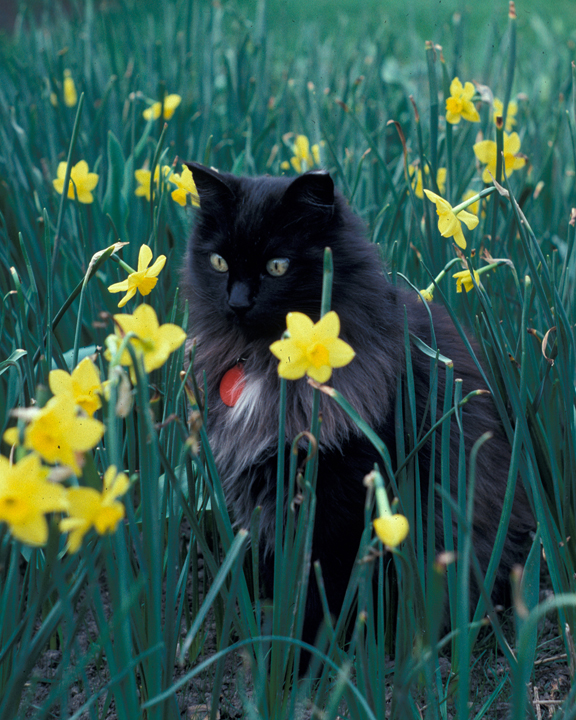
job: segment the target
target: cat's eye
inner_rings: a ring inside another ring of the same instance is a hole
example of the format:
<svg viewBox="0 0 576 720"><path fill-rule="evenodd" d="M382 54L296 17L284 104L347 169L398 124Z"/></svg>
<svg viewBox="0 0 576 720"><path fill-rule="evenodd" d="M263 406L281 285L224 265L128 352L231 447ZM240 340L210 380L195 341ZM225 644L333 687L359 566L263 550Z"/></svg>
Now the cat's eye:
<svg viewBox="0 0 576 720"><path fill-rule="evenodd" d="M224 273L228 271L228 265L224 258L220 255L216 253L212 253L210 256L210 262L213 268L218 272Z"/></svg>
<svg viewBox="0 0 576 720"><path fill-rule="evenodd" d="M266 269L269 274L275 277L281 276L285 274L288 268L289 264L289 259L285 258L275 258L268 261L266 265Z"/></svg>

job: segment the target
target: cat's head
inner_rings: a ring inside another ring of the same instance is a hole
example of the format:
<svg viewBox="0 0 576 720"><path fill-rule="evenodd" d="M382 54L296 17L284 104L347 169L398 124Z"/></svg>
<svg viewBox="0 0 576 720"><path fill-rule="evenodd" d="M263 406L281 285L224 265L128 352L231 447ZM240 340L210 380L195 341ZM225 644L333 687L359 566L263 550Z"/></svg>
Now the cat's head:
<svg viewBox="0 0 576 720"><path fill-rule="evenodd" d="M196 312L201 309L202 319L206 324L212 322L220 325L224 321L241 330L247 339L277 340L285 328L286 314L291 311L300 311L317 320L320 312L324 248L344 242L342 237L349 213L342 198L335 193L333 181L328 173L323 171L308 172L296 178L276 177L238 177L216 171L194 163L188 163L201 201L191 239L186 271L190 294L194 296Z"/></svg>

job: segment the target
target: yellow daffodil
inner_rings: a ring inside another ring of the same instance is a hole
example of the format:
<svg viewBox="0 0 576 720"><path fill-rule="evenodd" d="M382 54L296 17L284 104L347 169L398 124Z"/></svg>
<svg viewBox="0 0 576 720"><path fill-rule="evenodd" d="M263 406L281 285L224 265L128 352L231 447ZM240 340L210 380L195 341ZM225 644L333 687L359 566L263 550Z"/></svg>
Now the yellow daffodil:
<svg viewBox="0 0 576 720"><path fill-rule="evenodd" d="M143 295L148 295L157 283L157 277L165 265L166 259L164 255L159 256L150 269L148 266L153 257L151 249L145 244L140 247L138 262L138 270L130 274L126 280L114 284L108 287L109 292L113 293L120 292L124 292L128 293L119 301L118 307L123 307L138 291Z"/></svg>
<svg viewBox="0 0 576 720"><path fill-rule="evenodd" d="M432 285L432 290L429 288L424 289L420 290L420 293L423 299L428 303L433 302L433 287Z"/></svg>
<svg viewBox="0 0 576 720"><path fill-rule="evenodd" d="M69 69L64 69L64 82L63 84L64 100L65 105L69 107L73 107L77 104L78 98L76 89L74 81L72 77Z"/></svg>
<svg viewBox="0 0 576 720"><path fill-rule="evenodd" d="M508 105L505 130L506 132L510 132L516 123L515 117L518 111L518 106L516 102L511 100ZM495 97L493 103L493 119L496 124L496 117L503 117L503 102Z"/></svg>
<svg viewBox="0 0 576 720"><path fill-rule="evenodd" d="M400 544L407 536L409 532L409 523L406 517L400 514L393 513L388 498L381 473L376 469L365 478L365 485L374 485L377 510L379 516L372 522L376 533L381 542L389 548L393 548Z"/></svg>
<svg viewBox="0 0 576 720"><path fill-rule="evenodd" d="M81 475L82 454L95 446L104 435L104 425L95 419L78 414L76 405L71 401L68 394L64 393L51 398L45 406L36 412L24 431L24 447L33 450L49 463L60 463L71 468L76 475ZM13 445L18 444L19 434L17 428L9 428L4 435L5 442Z"/></svg>
<svg viewBox="0 0 576 720"><path fill-rule="evenodd" d="M413 186L416 197L420 198L424 198L422 170L413 165L409 165L409 171L410 177L413 177L416 172L416 182ZM439 191L442 195L445 192L446 184L446 175L447 171L446 168L439 168L437 172L437 177L436 179ZM427 176L430 172L427 164L424 171Z"/></svg>
<svg viewBox="0 0 576 720"><path fill-rule="evenodd" d="M336 312L330 311L315 324L307 315L297 312L292 312L287 315L287 325L289 337L275 342L270 347L271 352L280 360L278 372L281 377L292 380L300 378L306 374L317 382L324 383L331 377L332 369L344 366L351 362L355 355L354 350L345 342L338 337L340 330L340 321Z"/></svg>
<svg viewBox="0 0 576 720"><path fill-rule="evenodd" d="M150 202L150 189L151 171L145 168L135 170L134 175L138 185L135 190L135 195L144 197ZM160 166L157 165L154 172L154 182L157 188L159 183L160 175ZM162 167L162 173L165 178L171 173L171 167L166 165Z"/></svg>
<svg viewBox="0 0 576 720"><path fill-rule="evenodd" d="M456 279L457 285L457 292L460 293L462 292L462 287L464 287L465 291L468 292L474 288L474 284L472 278L470 270L466 270L453 274L452 277ZM474 270L474 278L478 286L480 283L480 276L478 272Z"/></svg>
<svg viewBox="0 0 576 720"><path fill-rule="evenodd" d="M464 222L468 229L471 230L477 226L479 221L478 217L470 213L465 210L461 210L455 213L451 205L445 200L431 191L424 189L424 192L430 201L436 203L436 210L439 217L438 224L438 228L442 236L447 238L453 237L458 246L463 249L466 248L466 241L463 234L460 222Z"/></svg>
<svg viewBox="0 0 576 720"><path fill-rule="evenodd" d="M48 378L50 388L54 396L67 395L91 417L102 405L100 394L102 390L99 370L89 357L85 357L70 374L60 369L50 371Z"/></svg>
<svg viewBox="0 0 576 720"><path fill-rule="evenodd" d="M43 467L38 456L32 453L27 455L14 465L5 458L0 456L0 521L8 524L13 537L29 546L40 546L45 544L48 536L48 525L45 517L45 513L64 511L68 509L68 502L65 488L48 480L49 468Z"/></svg>
<svg viewBox="0 0 576 720"><path fill-rule="evenodd" d="M459 123L461 118L471 122L477 122L481 119L472 101L475 91L474 85L470 82L466 82L463 87L458 77L455 77L452 81L450 87L450 96L446 100L446 119L448 123L455 124Z"/></svg>
<svg viewBox="0 0 576 720"><path fill-rule="evenodd" d="M497 154L497 146L495 141L489 140L482 140L473 146L474 152L478 160L487 166L483 169L482 180L489 185L496 176ZM503 145L504 165L506 174L510 176L514 170L520 169L525 165L526 161L525 157L517 156L520 150L521 142L517 133L515 132L509 135L505 131L503 134Z"/></svg>
<svg viewBox="0 0 576 720"><path fill-rule="evenodd" d="M282 169L289 169L290 165L298 173L302 173L311 168L320 165L320 144L314 144L311 148L307 136L303 135L297 135L293 147L294 156L290 160L290 164L285 160L281 165Z"/></svg>
<svg viewBox="0 0 576 720"><path fill-rule="evenodd" d="M392 514L377 518L372 522L376 533L383 544L389 547L395 547L401 543L407 536L409 532L409 523L406 517L400 514Z"/></svg>
<svg viewBox="0 0 576 720"><path fill-rule="evenodd" d="M145 369L147 373L162 366L166 361L171 353L181 346L187 337L184 330L178 326L170 323L159 325L156 313L151 306L143 304L137 307L133 315L125 314L114 315L116 330L114 335L110 335L105 341L107 348L104 356L110 361L118 349L122 338L129 333L134 333L136 337L129 341L136 351L142 355ZM131 378L135 383L136 377L132 367L132 359L129 351L125 350L120 358L120 365L130 366Z"/></svg>
<svg viewBox="0 0 576 720"><path fill-rule="evenodd" d="M92 203L94 199L91 191L95 188L99 180L99 174L89 172L89 168L86 161L82 160L71 168L70 179L67 196L72 200L77 196L79 202L86 204ZM67 162L60 162L57 171L57 179L53 180L53 186L59 194L63 193Z"/></svg>
<svg viewBox="0 0 576 720"><path fill-rule="evenodd" d="M165 120L170 120L172 117L176 109L180 104L182 99L180 95L176 94L171 94L164 97L164 109L163 116ZM162 112L162 102L155 102L150 107L143 111L143 117L147 120L155 120L159 118Z"/></svg>
<svg viewBox="0 0 576 720"><path fill-rule="evenodd" d="M100 535L114 532L125 514L125 507L117 499L129 489L129 479L125 473L117 473L116 466L110 466L104 475L103 492L99 492L93 488L87 487L73 487L68 490L67 497L69 504L68 517L60 521L60 531L70 533L68 540L67 551L73 553L77 552L85 535L93 526Z"/></svg>
<svg viewBox="0 0 576 720"><path fill-rule="evenodd" d="M191 171L186 165L182 165L182 174L174 174L168 179L177 186L176 190L172 191L171 195L174 200L182 206L186 206L188 196L190 196L191 204L198 207L200 206L199 197L196 186L193 179Z"/></svg>

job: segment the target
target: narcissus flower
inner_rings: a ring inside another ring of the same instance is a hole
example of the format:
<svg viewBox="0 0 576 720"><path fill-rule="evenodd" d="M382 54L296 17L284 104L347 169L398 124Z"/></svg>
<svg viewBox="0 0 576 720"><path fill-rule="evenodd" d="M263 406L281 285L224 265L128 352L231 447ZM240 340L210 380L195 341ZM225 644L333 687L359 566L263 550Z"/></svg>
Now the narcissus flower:
<svg viewBox="0 0 576 720"><path fill-rule="evenodd" d="M169 323L163 325L159 325L156 313L151 306L144 304L136 308L134 315L124 314L113 315L116 326L115 334L108 337L105 342L107 349L105 353L106 359L110 361L117 351L124 336L129 333L134 333L135 337L128 340L138 354L142 354L145 371L148 373L162 366L166 361L171 353L181 346L187 337L185 331L177 325ZM122 354L119 361L121 365L130 366L131 380L136 383L136 377L132 367L132 358L127 348Z"/></svg>
<svg viewBox="0 0 576 720"><path fill-rule="evenodd" d="M171 119L176 109L180 104L182 99L180 95L176 94L171 94L164 97L164 107L163 116L165 120ZM150 107L143 111L143 117L147 120L155 120L159 118L162 113L162 102L155 102Z"/></svg>
<svg viewBox="0 0 576 720"><path fill-rule="evenodd" d="M455 124L459 123L461 118L471 122L477 122L481 119L472 101L475 91L474 85L470 82L466 82L463 87L458 77L455 77L452 81L450 87L450 96L446 100L446 119L448 123Z"/></svg>
<svg viewBox="0 0 576 720"><path fill-rule="evenodd" d="M409 523L406 517L400 514L393 513L384 486L383 478L379 471L376 469L365 478L364 483L367 485L373 485L375 490L375 495L378 517L372 522L376 533L381 542L389 548L393 548L400 544L407 536L409 532Z"/></svg>
<svg viewBox="0 0 576 720"><path fill-rule="evenodd" d="M89 172L89 168L86 161L82 160L71 168L70 179L67 195L69 199L73 199L77 196L79 202L86 204L92 203L94 199L91 191L95 188L99 180L99 174ZM57 179L53 180L53 185L55 189L59 194L63 194L67 163L65 162L60 162L57 171Z"/></svg>
<svg viewBox="0 0 576 720"><path fill-rule="evenodd" d="M409 171L410 177L413 177L416 172L416 182L413 186L416 197L420 198L424 198L423 187L423 180L421 168L417 168L413 165L409 165ZM447 172L446 168L439 168L437 172L436 182L440 193L442 194L445 192L446 184L446 176ZM429 175L429 169L426 164L424 171L425 175Z"/></svg>
<svg viewBox="0 0 576 720"><path fill-rule="evenodd" d="M14 465L5 458L0 456L0 522L7 523L14 538L30 546L40 546L45 544L48 536L48 526L45 513L65 511L69 506L65 488L47 480L50 469L42 466L39 457L31 452Z"/></svg>
<svg viewBox="0 0 576 720"><path fill-rule="evenodd" d="M77 552L85 535L93 526L100 535L114 532L125 514L125 507L117 499L129 489L129 479L125 473L117 473L116 466L110 466L104 476L103 490L101 493L91 487L73 487L68 490L67 497L69 504L68 517L60 521L60 531L70 533L68 540L67 550L73 553Z"/></svg>
<svg viewBox="0 0 576 720"><path fill-rule="evenodd" d="M91 449L99 442L104 433L104 425L93 418L79 415L75 403L71 402L68 393L63 393L51 398L46 405L35 413L24 431L24 447L33 450L49 463L60 463L71 468L76 475L81 475L82 454ZM17 428L9 428L4 435L5 442L14 445L19 443L19 433Z"/></svg>
<svg viewBox="0 0 576 720"><path fill-rule="evenodd" d="M278 372L281 377L294 380L307 375L318 382L324 383L331 377L332 369L344 366L351 362L355 355L354 350L345 342L338 337L340 330L340 321L336 312L330 310L316 324L305 314L293 311L287 315L287 326L289 337L275 342L270 346L270 350L280 361Z"/></svg>
<svg viewBox="0 0 576 720"><path fill-rule="evenodd" d="M142 168L135 171L134 175L138 185L135 190L135 195L144 197L150 202L150 189L151 171L145 168ZM154 182L157 188L159 183L160 175L160 166L156 165L154 173ZM171 173L171 167L166 165L162 167L162 173L165 178Z"/></svg>
<svg viewBox="0 0 576 720"><path fill-rule="evenodd" d="M383 544L389 547L395 547L401 543L407 536L409 532L409 523L406 517L400 514L392 514L379 517L374 520L373 524L376 534Z"/></svg>
<svg viewBox="0 0 576 720"><path fill-rule="evenodd" d="M467 228L471 230L477 226L479 221L478 217L464 210L455 212L451 205L445 200L431 191L424 189L424 192L430 201L436 203L436 210L439 217L438 224L438 228L442 236L447 238L452 237L459 247L466 248L466 243L461 226L461 222L464 222Z"/></svg>
<svg viewBox="0 0 576 720"><path fill-rule="evenodd" d="M304 135L297 135L293 147L294 156L290 159L290 165L285 161L281 165L282 169L288 169L291 165L297 173L302 173L316 165L320 165L320 144L314 144L311 148L308 138Z"/></svg>
<svg viewBox="0 0 576 720"><path fill-rule="evenodd" d="M459 271L451 276L456 279L457 285L457 292L460 293L462 292L462 287L464 287L465 291L468 292L474 288L474 282L473 282L470 270ZM480 274L476 271L474 271L474 278L477 285L480 285Z"/></svg>
<svg viewBox="0 0 576 720"><path fill-rule="evenodd" d="M120 292L124 292L128 293L119 301L118 307L123 307L138 291L143 295L148 295L157 283L157 277L165 265L166 259L164 255L159 256L151 267L148 266L153 256L151 249L145 244L140 247L138 262L138 270L130 274L126 280L114 284L108 287L109 292L113 293Z"/></svg>
<svg viewBox="0 0 576 720"><path fill-rule="evenodd" d="M77 104L78 98L76 89L74 81L72 77L69 69L64 69L64 80L63 87L64 101L65 105L69 107L73 107Z"/></svg>
<svg viewBox="0 0 576 720"><path fill-rule="evenodd" d="M516 102L511 100L508 105L505 130L506 132L510 132L516 123L515 117L518 111L518 106ZM496 124L496 117L503 117L503 102L495 97L493 103L493 119Z"/></svg>
<svg viewBox="0 0 576 720"><path fill-rule="evenodd" d="M496 176L497 156L497 146L495 141L489 140L484 140L477 143L473 146L474 152L479 161L487 166L483 169L482 180L489 185ZM503 134L503 145L504 165L506 174L510 176L514 170L522 168L526 163L526 159L518 154L520 150L521 142L517 133L515 132L509 135L505 132Z"/></svg>
<svg viewBox="0 0 576 720"><path fill-rule="evenodd" d="M50 389L55 396L68 395L74 403L82 408L91 417L102 405L100 395L102 388L99 370L89 357L85 357L70 374L60 369L50 371L48 378Z"/></svg>
<svg viewBox="0 0 576 720"><path fill-rule="evenodd" d="M198 207L200 206L199 196L190 170L186 165L182 165L182 174L174 174L168 179L177 186L176 190L172 191L171 195L174 200L182 206L186 206L188 196L190 196L191 204Z"/></svg>

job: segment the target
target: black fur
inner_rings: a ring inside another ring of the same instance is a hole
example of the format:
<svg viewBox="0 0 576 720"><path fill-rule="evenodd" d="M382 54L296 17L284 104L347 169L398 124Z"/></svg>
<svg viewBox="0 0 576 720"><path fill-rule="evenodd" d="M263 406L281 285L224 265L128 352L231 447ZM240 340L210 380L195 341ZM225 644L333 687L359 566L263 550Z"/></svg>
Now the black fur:
<svg viewBox="0 0 576 720"><path fill-rule="evenodd" d="M425 306L417 298L389 283L379 260L376 247L365 240L365 230L325 172L308 173L295 179L266 177L239 178L190 163L201 202L183 274L190 309L191 333L196 339L195 372L207 376L210 437L228 504L238 525L248 528L253 509L260 504L263 575L271 592L273 558L279 383L276 360L268 346L282 336L288 311L303 311L315 321L319 319L324 247L332 248L334 265L332 307L341 319L341 337L353 347L357 356L348 366L334 371L330 384L344 395L387 444L394 457L394 406L398 377L405 373L404 316L406 310L410 332L431 344L430 320ZM364 525L365 489L362 482L380 456L335 403L323 394L316 514L312 560L320 559L331 611L339 611ZM494 434L478 455L473 546L484 571L489 563L506 487L510 450L491 399L482 395L463 407L463 423L467 453L480 435L488 430ZM439 352L454 360L455 377L463 380L463 395L486 385L443 307L430 305ZM493 593L497 601L504 599L511 565L522 560L526 541L533 522L522 487L518 487L507 540ZM311 423L312 390L305 379L288 382L287 444ZM246 388L234 409L224 405L218 395L221 378L241 358L245 359ZM431 359L416 349L412 355L419 428L422 424L429 391ZM316 584L312 578L308 595L305 639L312 642L322 616ZM418 454L422 495L426 500L431 448L426 447ZM270 277L265 263L276 257L290 260L288 271L282 277ZM453 479L457 474L458 432L453 422L450 459ZM216 252L226 260L229 272L219 273L211 267L210 255ZM436 549L443 550L443 528L437 517ZM438 377L440 417L445 375L440 367ZM439 440L435 468L440 469Z"/></svg>

